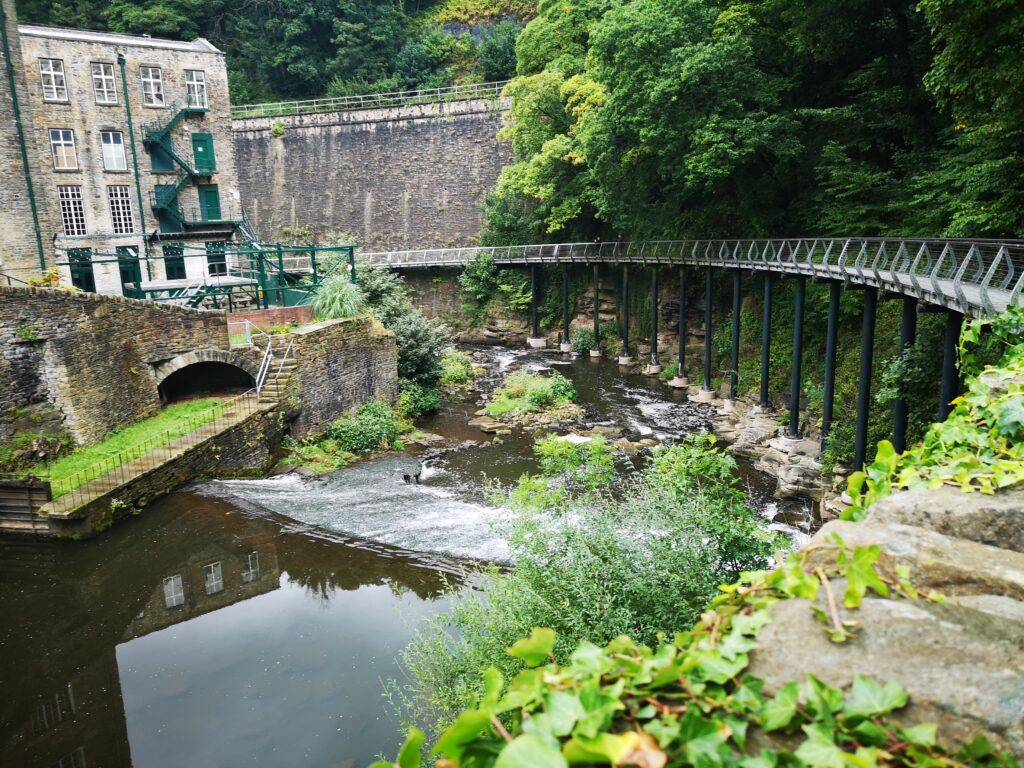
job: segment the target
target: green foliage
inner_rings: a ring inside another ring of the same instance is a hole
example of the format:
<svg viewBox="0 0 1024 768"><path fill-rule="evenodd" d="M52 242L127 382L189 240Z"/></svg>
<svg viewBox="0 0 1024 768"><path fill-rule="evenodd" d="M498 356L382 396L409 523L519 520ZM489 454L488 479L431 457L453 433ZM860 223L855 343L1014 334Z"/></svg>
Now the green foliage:
<svg viewBox="0 0 1024 768"><path fill-rule="evenodd" d="M75 445L69 433L56 434L44 434L33 432L23 432L16 435L9 441L0 445L0 472L9 473L17 473L34 465L51 461L55 458L70 451Z"/></svg>
<svg viewBox="0 0 1024 768"><path fill-rule="evenodd" d="M679 367L678 363L673 363L664 367L662 371L659 375L660 379L667 381L672 379L679 375Z"/></svg>
<svg viewBox="0 0 1024 768"><path fill-rule="evenodd" d="M945 422L932 425L921 442L899 455L888 441L880 442L875 460L864 471L854 473L849 480L849 492L855 503L843 515L848 519L862 519L870 505L896 490L951 485L968 492L993 493L1002 488L1024 482L1024 337L1020 332L1024 318L1024 309L1014 308L995 318L972 321L964 328L961 341L961 361L965 369L972 374L967 381L967 393L953 401L954 408ZM977 347L984 337L989 351L1001 345L1004 351L997 364L978 370L975 364Z"/></svg>
<svg viewBox="0 0 1024 768"><path fill-rule="evenodd" d="M300 465L312 471L317 475L329 473L345 467L357 458L353 453L341 449L337 441L329 438L320 440L307 439L302 441L296 441L290 436L286 436L283 441L282 446L286 454L286 460Z"/></svg>
<svg viewBox="0 0 1024 768"><path fill-rule="evenodd" d="M772 767L777 766L922 766L937 765L1016 766L1010 753L999 753L986 739L976 738L957 752L941 748L935 724L899 725L891 716L908 705L908 693L898 684L856 674L848 691L834 687L813 676L786 684L770 697L764 691L762 681L745 674L762 629L771 619L769 607L780 600L801 599L813 602L823 590L833 602L833 579L861 582L882 597L919 598L906 573L880 563L877 548L847 548L838 536L813 555L807 551L791 554L775 571L744 574L740 581L724 588L690 628L666 642L659 634L649 646L623 635L606 640L567 643L562 633L539 625L525 628L518 638L505 644L506 654L485 670L464 710L451 719L431 750L452 768L560 766L579 764ZM812 610L837 643L849 638L853 626L841 623L837 612ZM749 748L755 740L763 745L757 755ZM414 730L411 739L419 745L420 732ZM781 737L767 743L765 733ZM860 598L846 602L856 608Z"/></svg>
<svg viewBox="0 0 1024 768"><path fill-rule="evenodd" d="M396 406L396 411L403 416L414 419L435 411L440 407L440 396L437 388L423 386L405 379L399 379L399 396Z"/></svg>
<svg viewBox="0 0 1024 768"><path fill-rule="evenodd" d="M484 39L479 49L479 61L480 71L485 81L500 81L510 79L516 72L516 55L515 48L517 39L522 29L522 25L514 20L504 20L496 25Z"/></svg>
<svg viewBox="0 0 1024 768"><path fill-rule="evenodd" d="M487 413L495 418L510 412L526 413L564 405L575 400L576 394L572 383L558 372L554 372L547 376L530 373L526 371L516 371L508 377L503 385L495 390L492 401L486 407Z"/></svg>
<svg viewBox="0 0 1024 768"><path fill-rule="evenodd" d="M446 351L441 361L443 373L440 382L443 387L468 383L477 373L470 356L455 349Z"/></svg>
<svg viewBox="0 0 1024 768"><path fill-rule="evenodd" d="M312 299L312 307L317 320L348 319L356 316L361 312L363 300L359 286L351 282L348 275L332 275L323 281L318 288Z"/></svg>
<svg viewBox="0 0 1024 768"><path fill-rule="evenodd" d="M498 285L497 274L498 270L494 263L492 254L488 251L480 251L469 261L465 265L458 279L462 291L470 295L478 305L485 305L495 296Z"/></svg>
<svg viewBox="0 0 1024 768"><path fill-rule="evenodd" d="M660 452L642 472L634 475L612 472L612 453L603 439L579 446L548 436L535 447L542 464L538 475L525 474L510 491L496 493L512 515L502 530L516 562L512 572L493 569L480 576L477 590L452 593L452 613L436 620L402 655L414 683L411 694L425 714L449 722L460 708L474 705L483 693L479 673L494 665L503 679L511 679L524 665L504 652L534 627L548 627L559 633L553 647L538 646L544 635L526 648L517 645L519 657L531 663L550 653L564 663L583 639L603 644L623 633L652 644L660 632L686 626L695 621L722 581L733 581L742 570L764 566L775 542L745 501L732 476L733 460L702 437Z"/></svg>
<svg viewBox="0 0 1024 768"><path fill-rule="evenodd" d="M386 401L376 400L363 404L354 415L342 417L331 424L326 431L326 437L336 442L338 451L355 453L392 448L400 432L398 417L394 409Z"/></svg>
<svg viewBox="0 0 1024 768"><path fill-rule="evenodd" d="M594 335L593 328L589 326L581 326L572 332L571 340L572 350L578 354L582 354L594 348Z"/></svg>

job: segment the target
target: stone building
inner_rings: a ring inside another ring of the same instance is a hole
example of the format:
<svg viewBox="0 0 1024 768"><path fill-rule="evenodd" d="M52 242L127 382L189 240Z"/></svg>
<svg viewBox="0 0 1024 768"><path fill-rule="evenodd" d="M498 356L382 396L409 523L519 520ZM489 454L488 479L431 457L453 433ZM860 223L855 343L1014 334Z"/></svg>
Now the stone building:
<svg viewBox="0 0 1024 768"><path fill-rule="evenodd" d="M18 27L23 88L17 93L38 212L45 263L59 266L63 281L88 291L134 296L165 281L193 281L226 273L224 243L235 238L242 218L232 141L225 55L204 39L184 42L91 31L24 25ZM22 281L41 270L37 250L20 243L3 252L2 271ZM29 227L19 212L13 228L21 234ZM12 173L0 186L14 185L19 180Z"/></svg>

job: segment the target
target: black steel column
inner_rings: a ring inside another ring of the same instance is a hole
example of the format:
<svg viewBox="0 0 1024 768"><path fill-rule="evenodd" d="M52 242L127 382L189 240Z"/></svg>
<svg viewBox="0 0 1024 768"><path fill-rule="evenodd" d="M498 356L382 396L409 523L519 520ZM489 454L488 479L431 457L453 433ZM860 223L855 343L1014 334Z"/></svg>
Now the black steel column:
<svg viewBox="0 0 1024 768"><path fill-rule="evenodd" d="M956 347L959 339L962 317L960 313L953 311L948 311L944 337L942 375L938 418L940 422L945 421L952 409L950 403L959 393L959 379L956 364Z"/></svg>
<svg viewBox="0 0 1024 768"><path fill-rule="evenodd" d="M621 357L629 358L629 283L628 279L629 273L629 269L628 265L623 265L622 270L622 313L623 317L622 328L622 346Z"/></svg>
<svg viewBox="0 0 1024 768"><path fill-rule="evenodd" d="M873 361L873 349L878 290L876 287L866 287L864 297L860 365L854 455L854 472L863 469L866 460L867 446L868 417Z"/></svg>
<svg viewBox="0 0 1024 768"><path fill-rule="evenodd" d="M834 402L836 358L837 353L838 317L842 287L841 283L833 280L830 285L826 339L825 364L825 375L823 391L821 447L824 451L831 426Z"/></svg>
<svg viewBox="0 0 1024 768"><path fill-rule="evenodd" d="M679 275L679 312L678 335L678 363L677 378L681 379L685 377L684 369L685 363L686 323L686 311L685 274L684 269L680 266Z"/></svg>
<svg viewBox="0 0 1024 768"><path fill-rule="evenodd" d="M596 263L593 267L593 345L592 352L598 352L600 348L599 309L599 268Z"/></svg>
<svg viewBox="0 0 1024 768"><path fill-rule="evenodd" d="M790 403L790 420L788 433L791 438L799 435L799 412L801 388L802 346L802 334L804 315L805 283L807 279L801 274L797 278L793 338L793 347L791 365Z"/></svg>
<svg viewBox="0 0 1024 768"><path fill-rule="evenodd" d="M712 300L713 294L712 269L708 266L706 274L705 305L705 333L704 356L704 391L711 391L712 361Z"/></svg>
<svg viewBox="0 0 1024 768"><path fill-rule="evenodd" d="M569 291L569 269L568 264L563 264L562 287L562 304L563 326L563 332L562 343L569 344L570 340Z"/></svg>
<svg viewBox="0 0 1024 768"><path fill-rule="evenodd" d="M905 354L908 348L914 344L916 336L917 302L915 298L909 297L903 297L899 352L901 359ZM900 453L906 450L906 433L908 422L908 404L904 398L898 398L894 406L893 445L896 451Z"/></svg>
<svg viewBox="0 0 1024 768"><path fill-rule="evenodd" d="M772 317L772 274L766 272L764 276L763 298L762 335L761 364L759 405L762 410L767 410L769 406L769 371Z"/></svg>
<svg viewBox="0 0 1024 768"><path fill-rule="evenodd" d="M740 334L741 277L740 269L736 269L733 273L732 327L730 373L730 390L729 399L734 401L736 397L736 391L738 383L739 350Z"/></svg>
<svg viewBox="0 0 1024 768"><path fill-rule="evenodd" d="M650 366L659 366L658 347L658 271L656 266L652 271L651 292L652 309L651 324L651 334L650 341L651 345L650 358Z"/></svg>
<svg viewBox="0 0 1024 768"><path fill-rule="evenodd" d="M530 264L530 271L531 293L531 338L539 338L539 326L538 303L539 299L538 294L539 290L538 279L538 264Z"/></svg>

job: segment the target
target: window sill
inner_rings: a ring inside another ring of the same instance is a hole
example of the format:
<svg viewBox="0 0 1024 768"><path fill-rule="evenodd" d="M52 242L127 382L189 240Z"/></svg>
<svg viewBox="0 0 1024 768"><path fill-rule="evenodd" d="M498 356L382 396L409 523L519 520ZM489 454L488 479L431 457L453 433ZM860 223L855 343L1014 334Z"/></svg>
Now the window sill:
<svg viewBox="0 0 1024 768"><path fill-rule="evenodd" d="M94 103L96 106L105 107L115 107L120 106L118 102L100 102L98 101Z"/></svg>
<svg viewBox="0 0 1024 768"><path fill-rule="evenodd" d="M68 174L75 173L81 173L81 168L73 168L63 169L56 168L52 169L54 173Z"/></svg>
<svg viewBox="0 0 1024 768"><path fill-rule="evenodd" d="M129 174L132 172L128 169L109 169L103 168L104 173L115 174Z"/></svg>
<svg viewBox="0 0 1024 768"><path fill-rule="evenodd" d="M154 105L143 104L143 109L167 109L167 104L158 105L152 104Z"/></svg>
<svg viewBox="0 0 1024 768"><path fill-rule="evenodd" d="M43 98L43 103L47 104L58 105L70 105L70 99L47 99Z"/></svg>

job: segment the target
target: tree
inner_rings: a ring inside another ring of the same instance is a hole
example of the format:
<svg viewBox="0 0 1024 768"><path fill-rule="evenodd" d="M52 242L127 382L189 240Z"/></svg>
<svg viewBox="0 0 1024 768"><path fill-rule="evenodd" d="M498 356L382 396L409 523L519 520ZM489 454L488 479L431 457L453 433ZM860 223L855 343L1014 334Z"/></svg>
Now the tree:
<svg viewBox="0 0 1024 768"><path fill-rule="evenodd" d="M511 78L516 73L516 42L522 29L521 24L514 20L505 20L496 25L484 39L479 50L479 65L481 73L486 81L502 81Z"/></svg>

